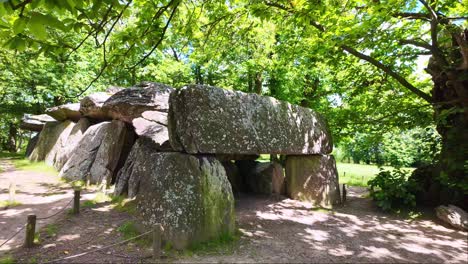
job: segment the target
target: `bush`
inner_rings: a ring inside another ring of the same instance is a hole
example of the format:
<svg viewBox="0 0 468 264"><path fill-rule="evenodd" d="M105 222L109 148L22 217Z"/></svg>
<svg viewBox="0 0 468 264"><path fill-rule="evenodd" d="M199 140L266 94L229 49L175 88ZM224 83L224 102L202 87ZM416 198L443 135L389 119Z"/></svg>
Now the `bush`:
<svg viewBox="0 0 468 264"><path fill-rule="evenodd" d="M417 184L412 180L408 180L408 172L399 169L395 169L392 171L381 170L374 179L367 181L371 191L370 195L376 202L379 207L386 211L392 210L403 207L412 207L416 206L416 198L415 194L418 188Z"/></svg>

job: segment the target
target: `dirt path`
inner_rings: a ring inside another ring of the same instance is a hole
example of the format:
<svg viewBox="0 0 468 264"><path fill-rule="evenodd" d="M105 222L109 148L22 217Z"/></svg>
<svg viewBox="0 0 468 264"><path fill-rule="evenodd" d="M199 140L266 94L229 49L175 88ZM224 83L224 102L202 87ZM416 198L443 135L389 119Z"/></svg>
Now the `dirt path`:
<svg viewBox="0 0 468 264"><path fill-rule="evenodd" d="M237 199L237 224L242 234L240 240L233 246L233 250L228 250L222 253L195 252L192 256L170 255L164 262L208 263L254 262L265 263L317 262L352 263L358 262L375 263L405 263L409 262L428 263L468 263L467 242L468 233L454 230L442 225L430 216L413 221L382 213L374 207L369 198L364 198L366 194L365 189L356 187L349 190L348 202L346 206L333 211L316 210L308 204L289 199L260 196L242 196ZM52 236L45 237L40 246L29 250L19 250L14 255L19 262L26 262L31 259L40 262L72 255L98 248L120 241L124 239L118 229L129 220L135 221L135 217L125 212L117 210L109 203L104 203L91 208L87 208L77 217L64 216L57 221L58 228L57 233ZM98 253L94 253L66 261L77 263L146 263L151 261L146 257L152 252L147 248L134 243L128 245L116 246Z"/></svg>
<svg viewBox="0 0 468 264"><path fill-rule="evenodd" d="M6 159L0 159L0 165L3 171L0 175L0 201L4 201L9 200L9 186L13 183L16 187L16 193L13 199L21 204L10 208L0 208L0 245L25 224L28 214L36 214L38 218L55 214L68 204L73 195L69 186L59 181L58 177L49 173L26 171L16 171L10 160ZM24 229L16 237L0 248L0 255L7 250L20 246L24 241ZM58 215L46 220L38 221L38 229L54 221L62 216Z"/></svg>

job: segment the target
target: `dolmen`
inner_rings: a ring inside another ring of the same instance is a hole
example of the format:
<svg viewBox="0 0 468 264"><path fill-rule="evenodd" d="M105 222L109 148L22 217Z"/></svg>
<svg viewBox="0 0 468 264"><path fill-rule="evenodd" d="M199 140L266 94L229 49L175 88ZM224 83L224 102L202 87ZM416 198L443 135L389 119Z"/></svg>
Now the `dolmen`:
<svg viewBox="0 0 468 264"><path fill-rule="evenodd" d="M291 198L310 202L317 206L328 208L341 203L335 159L330 155L333 145L329 129L323 117L315 111L269 97L222 89L210 86L192 85L177 89L158 83L144 82L129 88L112 87L106 91L89 95L83 98L80 103L54 107L46 111L55 121L45 121L29 158L35 161L42 160L58 169L61 177L73 181L81 180L104 186L115 185L114 194L136 198L138 215L145 227L162 224L164 241L179 249L224 235L233 233L235 229L234 195L239 192L249 192L266 195L283 195ZM256 161L261 153L286 156L284 163Z"/></svg>

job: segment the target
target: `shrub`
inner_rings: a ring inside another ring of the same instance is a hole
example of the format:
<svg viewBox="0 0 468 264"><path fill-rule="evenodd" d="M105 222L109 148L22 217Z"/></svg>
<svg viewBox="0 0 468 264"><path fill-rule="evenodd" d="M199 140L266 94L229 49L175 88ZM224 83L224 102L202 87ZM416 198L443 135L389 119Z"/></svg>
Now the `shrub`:
<svg viewBox="0 0 468 264"><path fill-rule="evenodd" d="M408 174L409 172L398 169L394 169L393 171L387 171L382 169L376 176L374 179L368 181L368 185L370 186L370 195L376 202L379 207L386 211L392 210L403 207L412 207L416 206L416 198L415 194L418 187L416 183L412 180L408 180Z"/></svg>

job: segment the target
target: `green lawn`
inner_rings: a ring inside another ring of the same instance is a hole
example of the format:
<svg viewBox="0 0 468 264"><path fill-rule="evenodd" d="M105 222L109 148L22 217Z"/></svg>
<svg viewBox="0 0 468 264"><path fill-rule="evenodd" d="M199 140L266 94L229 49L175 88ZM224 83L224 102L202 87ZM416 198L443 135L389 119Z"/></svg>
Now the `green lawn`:
<svg viewBox="0 0 468 264"><path fill-rule="evenodd" d="M379 168L375 165L356 164L346 163L337 163L337 168L339 176L339 180L340 184L345 184L355 186L367 186L367 182L371 179L373 179L378 172L379 174ZM389 166L383 166L385 170L393 169L393 167ZM402 168L405 170L411 171L415 168Z"/></svg>
<svg viewBox="0 0 468 264"><path fill-rule="evenodd" d="M9 159L13 164L17 170L32 171L41 172L45 172L51 174L58 175L58 173L53 167L48 165L43 162L32 162L28 160L28 159L24 157L24 153L16 153L0 152L0 158Z"/></svg>

